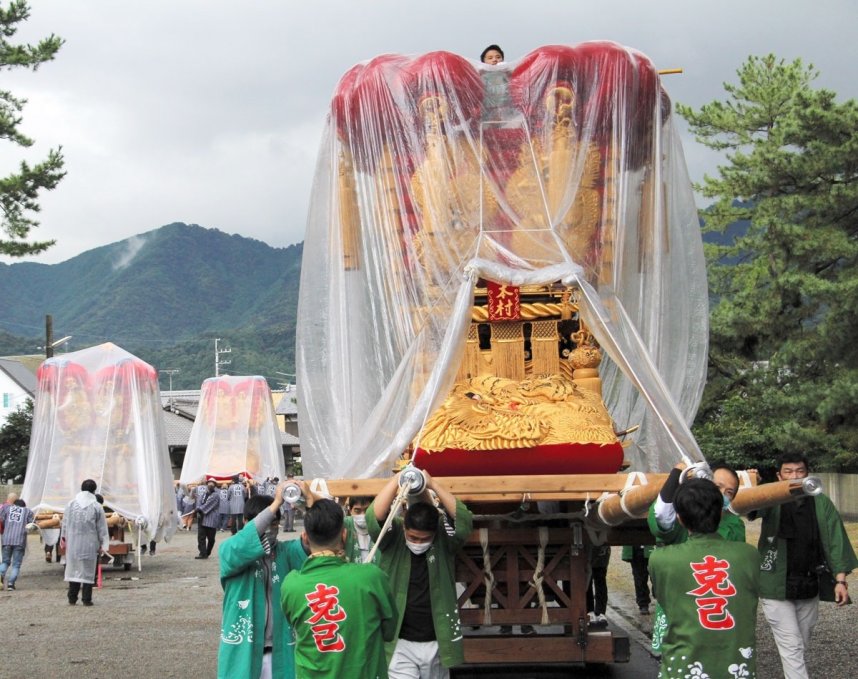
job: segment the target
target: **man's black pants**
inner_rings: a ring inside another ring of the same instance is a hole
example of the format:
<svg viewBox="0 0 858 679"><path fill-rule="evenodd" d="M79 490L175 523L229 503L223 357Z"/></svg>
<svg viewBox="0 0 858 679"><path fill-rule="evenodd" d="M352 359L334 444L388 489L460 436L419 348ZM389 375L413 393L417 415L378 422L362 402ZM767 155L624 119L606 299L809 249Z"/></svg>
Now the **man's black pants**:
<svg viewBox="0 0 858 679"><path fill-rule="evenodd" d="M198 548L200 556L210 556L215 543L217 528L204 526L200 523L198 526Z"/></svg>

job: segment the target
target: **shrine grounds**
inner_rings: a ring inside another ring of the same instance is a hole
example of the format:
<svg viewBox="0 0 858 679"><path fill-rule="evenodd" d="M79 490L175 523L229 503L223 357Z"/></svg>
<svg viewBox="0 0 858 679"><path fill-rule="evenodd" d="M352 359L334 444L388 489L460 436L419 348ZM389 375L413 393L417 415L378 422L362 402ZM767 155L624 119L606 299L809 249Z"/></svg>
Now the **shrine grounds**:
<svg viewBox="0 0 858 679"><path fill-rule="evenodd" d="M94 590L94 607L71 606L66 602L62 565L46 562L37 534L30 536L28 549L15 592L0 592L0 618L4 622L0 648L0 679L47 679L61 676L108 679L215 677L222 597L218 574L218 561L215 554L208 560L196 560L196 532L178 532L169 543L158 544L157 556L142 555L143 571L105 568L103 588ZM858 625L858 604L835 610L834 604L822 604L809 656L813 675L830 679L851 679L856 674L852 662ZM609 620L631 631L632 643L646 645L651 616L640 616L635 605L630 566L620 560L620 548L613 548L609 571ZM782 674L769 628L761 613L758 619L758 678L779 679ZM759 522L748 524L748 541L756 544ZM848 525L853 544L858 544L858 523ZM850 577L854 596L858 595L858 578ZM216 550L229 533L218 532Z"/></svg>

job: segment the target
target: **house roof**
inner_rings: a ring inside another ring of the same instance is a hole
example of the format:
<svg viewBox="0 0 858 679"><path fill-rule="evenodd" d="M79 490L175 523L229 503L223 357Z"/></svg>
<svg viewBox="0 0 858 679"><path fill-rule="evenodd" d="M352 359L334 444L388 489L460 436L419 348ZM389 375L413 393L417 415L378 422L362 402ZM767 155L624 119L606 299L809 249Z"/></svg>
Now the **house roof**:
<svg viewBox="0 0 858 679"><path fill-rule="evenodd" d="M281 444L284 445L295 446L299 446L300 442L298 438L288 432L280 431Z"/></svg>
<svg viewBox="0 0 858 679"><path fill-rule="evenodd" d="M168 446L174 447L179 446L187 446L193 424L193 420L165 409L163 417L167 442Z"/></svg>
<svg viewBox="0 0 858 679"><path fill-rule="evenodd" d="M169 446L186 446L189 440L192 427L198 412L201 390L182 390L184 391L161 392L161 400L164 411L164 422ZM298 437L280 430L281 445L296 447L301 446ZM286 400L287 393L281 401Z"/></svg>
<svg viewBox="0 0 858 679"><path fill-rule="evenodd" d="M20 363L35 376L41 363L44 362L46 357L42 354L31 354L27 355L14 355L1 357L5 359L16 361Z"/></svg>
<svg viewBox="0 0 858 679"><path fill-rule="evenodd" d="M294 386L290 386L290 388L282 392L282 396L276 406L275 410L275 414L278 415L297 417L297 393Z"/></svg>
<svg viewBox="0 0 858 679"><path fill-rule="evenodd" d="M183 391L164 391L160 392L162 407L166 409L171 406L174 413L192 421L196 419L199 405L201 390L185 390Z"/></svg>
<svg viewBox="0 0 858 679"><path fill-rule="evenodd" d="M0 370L2 370L16 383L31 396L35 394L37 383L35 371L30 369L29 366L19 359L25 357L6 357L0 359Z"/></svg>

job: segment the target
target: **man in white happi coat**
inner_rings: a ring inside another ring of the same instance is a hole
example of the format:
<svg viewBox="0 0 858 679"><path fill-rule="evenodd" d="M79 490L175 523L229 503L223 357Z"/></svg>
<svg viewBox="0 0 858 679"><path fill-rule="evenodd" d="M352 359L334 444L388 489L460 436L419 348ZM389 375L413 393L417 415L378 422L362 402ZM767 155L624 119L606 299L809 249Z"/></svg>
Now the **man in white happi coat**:
<svg viewBox="0 0 858 679"><path fill-rule="evenodd" d="M75 606L80 592L83 606L92 606L92 590L96 575L99 555L108 551L109 547L108 529L104 512L95 495L97 484L93 479L86 479L81 485L81 490L67 506L64 513L62 523L62 534L65 541L66 560L65 579L69 584L68 593L68 603Z"/></svg>

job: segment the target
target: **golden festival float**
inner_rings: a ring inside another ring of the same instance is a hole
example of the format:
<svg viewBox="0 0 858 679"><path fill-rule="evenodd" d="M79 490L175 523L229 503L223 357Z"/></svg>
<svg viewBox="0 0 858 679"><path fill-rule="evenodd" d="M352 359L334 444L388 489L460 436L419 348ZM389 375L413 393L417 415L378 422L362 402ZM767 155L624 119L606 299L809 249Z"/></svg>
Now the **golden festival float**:
<svg viewBox="0 0 858 679"><path fill-rule="evenodd" d="M180 482L192 486L206 479L214 479L221 484L227 484L234 475L242 475L249 479L284 478L284 467L282 445L268 382L262 376L220 376L205 380L202 385L198 414L192 429L180 476Z"/></svg>
<svg viewBox="0 0 858 679"><path fill-rule="evenodd" d="M110 554L115 564L130 569L133 544L143 541L168 539L175 532L177 521L171 469L164 431L157 372L151 366L114 344L105 344L47 359L38 370L32 433L22 497L36 513L36 522L47 544L56 544L63 510L79 491L83 479L94 479L103 498L110 531ZM132 542L125 542L127 529Z"/></svg>
<svg viewBox="0 0 858 679"><path fill-rule="evenodd" d="M589 545L651 543L642 519L672 465L706 463L690 429L705 383L708 334L708 291L698 217L669 98L656 67L644 54L608 41L575 45L540 47L516 62L487 65L443 51L417 56L383 55L349 69L335 89L319 156L304 247L296 343L299 418L304 476L325 479L332 496L375 495L405 450L415 468L428 470L476 511L475 531L459 561L460 607L467 663L513 663L536 657L555 662L628 661L629 641L616 631L589 628L585 605ZM780 483L753 489L754 480L748 474L734 506L748 509L806 492ZM525 639L486 633L488 625L539 625L538 634Z"/></svg>

